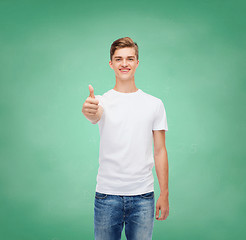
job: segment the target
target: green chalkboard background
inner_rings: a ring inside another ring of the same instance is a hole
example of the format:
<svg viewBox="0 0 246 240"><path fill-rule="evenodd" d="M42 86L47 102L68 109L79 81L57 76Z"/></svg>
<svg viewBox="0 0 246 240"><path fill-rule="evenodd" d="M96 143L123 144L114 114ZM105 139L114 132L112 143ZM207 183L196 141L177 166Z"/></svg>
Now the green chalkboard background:
<svg viewBox="0 0 246 240"><path fill-rule="evenodd" d="M0 142L0 240L66 240L93 239L93 209L98 163L100 137L98 126L90 123L81 112L83 102L89 95L88 84L93 85L96 95L101 95L115 86L114 72L109 66L109 50L112 42L118 38L128 36L138 43L140 63L135 76L136 86L146 92L161 99L165 105L169 130L166 134L166 141L169 163L169 196L170 210L169 217L164 221L154 221L153 240L163 239L176 240L183 239L244 239L246 232L244 226L246 222L245 141L245 115L246 68L245 64L246 22L245 18L246 6L245 1L210 0L134 1L22 1L0 0L0 75L1 79L0 110L1 119ZM156 198L160 191L154 167ZM123 230L122 239L126 239Z"/></svg>

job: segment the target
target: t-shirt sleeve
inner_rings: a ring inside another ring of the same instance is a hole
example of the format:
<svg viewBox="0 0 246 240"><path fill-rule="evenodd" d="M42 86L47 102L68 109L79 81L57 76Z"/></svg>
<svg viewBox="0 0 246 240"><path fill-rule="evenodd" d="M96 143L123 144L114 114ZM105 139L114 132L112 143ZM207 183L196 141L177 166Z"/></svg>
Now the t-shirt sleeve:
<svg viewBox="0 0 246 240"><path fill-rule="evenodd" d="M153 124L152 130L164 130L168 131L168 128L167 121L165 108L163 103L161 99L158 103L157 112L156 110L155 118Z"/></svg>

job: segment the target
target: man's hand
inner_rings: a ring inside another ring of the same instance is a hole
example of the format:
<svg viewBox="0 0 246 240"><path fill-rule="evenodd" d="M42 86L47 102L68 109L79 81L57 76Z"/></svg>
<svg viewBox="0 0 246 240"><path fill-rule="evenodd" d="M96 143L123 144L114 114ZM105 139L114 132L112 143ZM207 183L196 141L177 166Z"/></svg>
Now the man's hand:
<svg viewBox="0 0 246 240"><path fill-rule="evenodd" d="M156 206L156 219L159 220L164 220L168 217L169 213L169 205L168 196L163 196L161 194L157 201ZM159 210L161 210L161 216L159 219Z"/></svg>
<svg viewBox="0 0 246 240"><path fill-rule="evenodd" d="M85 101L82 108L82 112L86 118L90 121L95 124L98 120L100 120L101 115L99 111L99 100L95 99L94 92L94 90L92 86L90 84L89 87L90 94L89 96Z"/></svg>

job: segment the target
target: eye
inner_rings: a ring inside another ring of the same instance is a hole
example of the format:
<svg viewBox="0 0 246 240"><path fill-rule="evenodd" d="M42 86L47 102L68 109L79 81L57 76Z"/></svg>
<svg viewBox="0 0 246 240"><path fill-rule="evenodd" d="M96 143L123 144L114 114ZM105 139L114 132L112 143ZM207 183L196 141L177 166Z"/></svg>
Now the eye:
<svg viewBox="0 0 246 240"><path fill-rule="evenodd" d="M135 59L130 58L132 59L128 59L132 61Z"/></svg>

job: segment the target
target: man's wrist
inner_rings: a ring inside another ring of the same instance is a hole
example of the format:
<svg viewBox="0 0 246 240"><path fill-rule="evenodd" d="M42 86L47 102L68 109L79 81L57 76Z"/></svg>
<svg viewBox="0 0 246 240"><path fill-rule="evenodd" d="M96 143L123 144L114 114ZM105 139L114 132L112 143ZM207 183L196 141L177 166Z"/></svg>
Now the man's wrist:
<svg viewBox="0 0 246 240"><path fill-rule="evenodd" d="M100 119L99 112L97 112L96 117L97 117L96 120L92 120L91 122L92 124L96 124L99 120Z"/></svg>
<svg viewBox="0 0 246 240"><path fill-rule="evenodd" d="M169 195L169 191L168 190L164 190L160 192L160 196L163 197L168 197Z"/></svg>
<svg viewBox="0 0 246 240"><path fill-rule="evenodd" d="M99 120L95 120L91 121L92 124L96 124L98 121Z"/></svg>

